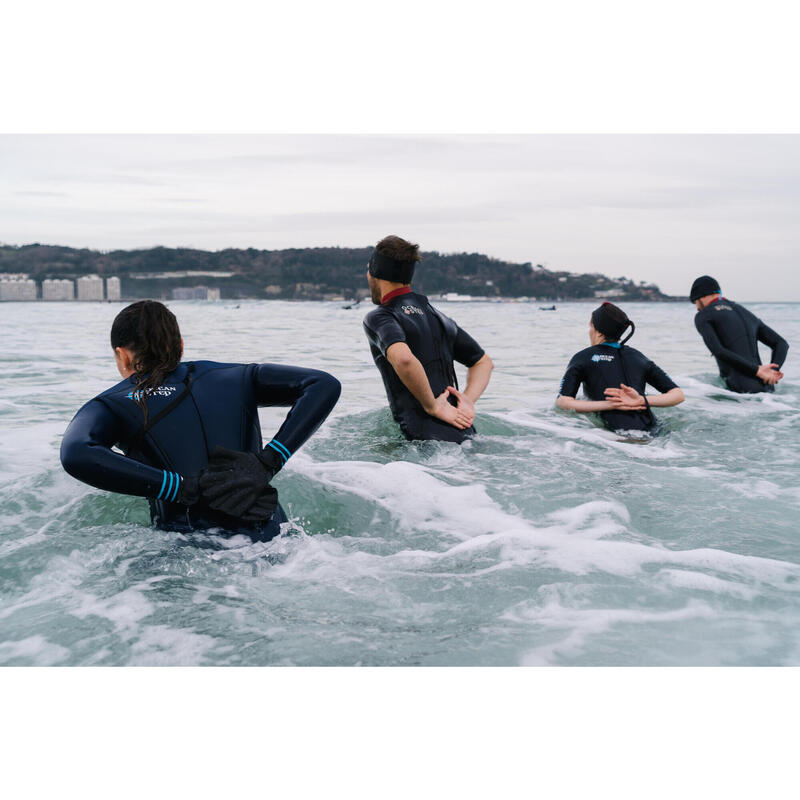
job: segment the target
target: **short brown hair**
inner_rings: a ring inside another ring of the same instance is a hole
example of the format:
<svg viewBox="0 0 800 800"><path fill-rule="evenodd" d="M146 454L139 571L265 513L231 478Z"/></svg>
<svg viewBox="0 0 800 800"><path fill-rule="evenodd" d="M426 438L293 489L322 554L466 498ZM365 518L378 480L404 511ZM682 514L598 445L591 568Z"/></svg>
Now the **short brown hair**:
<svg viewBox="0 0 800 800"><path fill-rule="evenodd" d="M411 243L395 235L390 235L385 237L377 243L376 248L377 251L399 262L408 263L420 262L422 259L419 253L419 245Z"/></svg>

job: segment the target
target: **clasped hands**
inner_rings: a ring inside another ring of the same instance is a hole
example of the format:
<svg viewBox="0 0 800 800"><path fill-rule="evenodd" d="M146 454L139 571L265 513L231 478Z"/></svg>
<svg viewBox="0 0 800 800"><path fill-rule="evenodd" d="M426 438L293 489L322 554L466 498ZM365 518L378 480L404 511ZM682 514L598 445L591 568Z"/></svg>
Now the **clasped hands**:
<svg viewBox="0 0 800 800"><path fill-rule="evenodd" d="M429 409L425 409L430 415L447 423L458 429L463 430L468 428L473 424L475 416L475 407L473 401L462 392L449 385L439 396L435 397L433 406ZM452 405L448 399L451 395L457 399L457 405Z"/></svg>
<svg viewBox="0 0 800 800"><path fill-rule="evenodd" d="M620 384L620 388L607 388L605 391L606 400L612 404L613 409L630 411L645 410L647 406L644 396L631 387L624 384Z"/></svg>

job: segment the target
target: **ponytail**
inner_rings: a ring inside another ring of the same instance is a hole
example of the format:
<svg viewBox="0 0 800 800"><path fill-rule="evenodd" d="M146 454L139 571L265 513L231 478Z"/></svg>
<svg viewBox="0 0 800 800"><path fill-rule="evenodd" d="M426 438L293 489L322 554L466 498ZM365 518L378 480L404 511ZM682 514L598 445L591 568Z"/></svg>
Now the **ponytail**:
<svg viewBox="0 0 800 800"><path fill-rule="evenodd" d="M112 348L125 347L134 354L132 379L134 384L133 399L142 410L145 424L148 418L146 396L161 385L162 380L177 368L182 354L180 330L174 314L161 303L156 301L144 300L131 304L120 312L113 322L110 336Z"/></svg>

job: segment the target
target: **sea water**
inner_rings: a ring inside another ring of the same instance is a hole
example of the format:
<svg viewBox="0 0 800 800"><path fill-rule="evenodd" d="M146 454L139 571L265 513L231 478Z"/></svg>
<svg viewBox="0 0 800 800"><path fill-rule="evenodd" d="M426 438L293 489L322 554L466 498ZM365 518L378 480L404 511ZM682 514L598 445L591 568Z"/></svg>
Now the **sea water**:
<svg viewBox="0 0 800 800"><path fill-rule="evenodd" d="M362 329L365 304L246 302L172 302L184 335L186 359L297 364L329 371L342 381L342 397L328 420L274 481L292 521L273 542L168 533L151 528L146 500L99 491L73 480L59 466L59 444L68 422L82 404L118 380L107 334L121 304L3 303L0 312L0 664L13 665L800 665L800 371L800 305L754 304L748 306L791 343L785 379L774 394L741 397L726 390L693 324L693 306L685 304L624 304L638 328L632 344L654 359L684 389L687 399L680 407L656 410L662 433L647 443L632 443L602 429L592 417L560 411L553 405L568 358L588 344L589 304L563 304L551 313L532 304L445 303L441 306L481 343L497 365L476 416L477 437L464 445L405 442L394 423ZM265 439L277 432L286 409L267 409L260 414Z"/></svg>

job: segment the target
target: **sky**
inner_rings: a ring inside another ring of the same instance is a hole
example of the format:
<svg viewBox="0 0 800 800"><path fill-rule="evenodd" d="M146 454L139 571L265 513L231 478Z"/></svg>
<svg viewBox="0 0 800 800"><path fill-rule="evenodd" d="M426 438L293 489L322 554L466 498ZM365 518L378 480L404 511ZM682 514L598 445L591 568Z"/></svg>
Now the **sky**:
<svg viewBox="0 0 800 800"><path fill-rule="evenodd" d="M540 263L551 269L598 273L656 283L668 294L686 295L695 276L715 275L728 297L747 301L800 301L800 135L454 135L8 135L0 135L0 242L7 244L43 243L103 249L179 246L214 250L229 247L272 249L321 246L364 247L392 232L419 243L423 250L481 252L507 261Z"/></svg>

